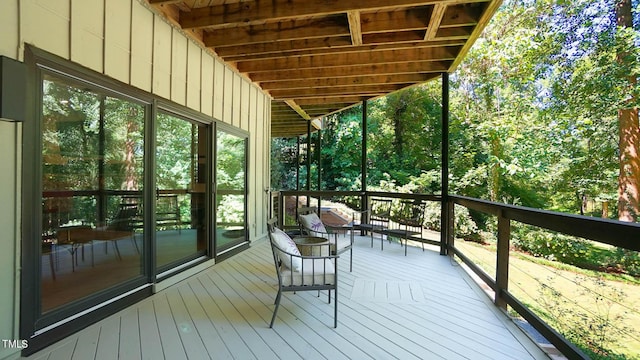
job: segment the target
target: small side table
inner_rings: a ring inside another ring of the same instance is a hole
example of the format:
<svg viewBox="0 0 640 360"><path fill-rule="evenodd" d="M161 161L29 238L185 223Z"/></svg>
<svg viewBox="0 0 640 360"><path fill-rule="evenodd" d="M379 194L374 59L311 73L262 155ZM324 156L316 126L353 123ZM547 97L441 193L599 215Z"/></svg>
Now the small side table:
<svg viewBox="0 0 640 360"><path fill-rule="evenodd" d="M329 255L329 242L327 239L320 237L314 237L304 236L302 237L298 237L292 238L300 252L302 256L325 256Z"/></svg>

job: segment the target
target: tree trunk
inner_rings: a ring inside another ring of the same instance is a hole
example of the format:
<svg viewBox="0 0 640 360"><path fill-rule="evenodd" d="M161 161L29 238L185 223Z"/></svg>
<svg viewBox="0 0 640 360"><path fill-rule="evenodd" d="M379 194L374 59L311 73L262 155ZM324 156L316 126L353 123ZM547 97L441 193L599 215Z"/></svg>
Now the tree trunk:
<svg viewBox="0 0 640 360"><path fill-rule="evenodd" d="M620 153L619 158L620 166L618 192L618 216L619 220L632 222L637 220L638 215L640 212L640 157L638 152L640 135L640 130L638 120L638 108L623 108L618 111L619 129L619 147ZM618 28L633 28L631 0L617 0L615 9ZM624 65L628 54L621 52L617 54L617 59L620 65ZM628 81L632 85L636 83L636 79L633 75L626 79L620 79Z"/></svg>

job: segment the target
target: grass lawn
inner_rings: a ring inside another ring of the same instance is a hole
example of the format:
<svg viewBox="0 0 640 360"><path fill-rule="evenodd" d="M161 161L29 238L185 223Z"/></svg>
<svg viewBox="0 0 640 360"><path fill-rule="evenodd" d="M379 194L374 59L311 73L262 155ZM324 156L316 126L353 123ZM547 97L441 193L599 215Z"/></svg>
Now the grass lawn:
<svg viewBox="0 0 640 360"><path fill-rule="evenodd" d="M544 318L542 311L549 313L565 324L571 323L590 328L592 332L600 334L600 338L617 340L607 348L625 355L629 358L640 358L640 284L599 277L597 272L586 271L563 264L554 267L552 262L543 263L525 254L511 252L509 271L509 291ZM496 248L460 240L455 242L457 248L483 268L488 274L495 278Z"/></svg>

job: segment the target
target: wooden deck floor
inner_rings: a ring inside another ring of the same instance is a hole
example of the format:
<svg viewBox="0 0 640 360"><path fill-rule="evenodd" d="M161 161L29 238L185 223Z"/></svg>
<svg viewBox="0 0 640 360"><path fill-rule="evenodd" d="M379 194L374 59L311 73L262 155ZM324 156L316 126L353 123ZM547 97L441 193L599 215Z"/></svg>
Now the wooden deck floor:
<svg viewBox="0 0 640 360"><path fill-rule="evenodd" d="M277 281L267 240L259 241L248 250L168 288L33 355L29 359L311 359L549 359L510 320L495 309L489 300L456 263L434 252L410 247L408 257L398 244L388 244L382 252L377 245L370 249L368 238L355 239L353 273L348 273L348 257L342 256L339 263L339 323L336 329L332 327L333 305L327 304L325 293L319 299L314 292L285 293L273 329L268 326L273 309Z"/></svg>

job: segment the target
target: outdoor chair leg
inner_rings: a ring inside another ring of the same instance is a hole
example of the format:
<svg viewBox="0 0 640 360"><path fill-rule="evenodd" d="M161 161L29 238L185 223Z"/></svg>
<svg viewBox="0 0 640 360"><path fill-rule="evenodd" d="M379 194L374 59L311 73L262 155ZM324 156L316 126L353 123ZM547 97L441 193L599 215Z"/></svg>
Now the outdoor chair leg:
<svg viewBox="0 0 640 360"><path fill-rule="evenodd" d="M275 320L279 305L281 298L282 291L279 289L277 296L275 300L275 306L271 321L269 327L271 329Z"/></svg>
<svg viewBox="0 0 640 360"><path fill-rule="evenodd" d="M350 251L350 272L352 272L352 268L353 252L353 248L351 248Z"/></svg>
<svg viewBox="0 0 640 360"><path fill-rule="evenodd" d="M334 328L337 328L337 324L338 308L338 304L337 291L338 293L337 286L334 293Z"/></svg>

